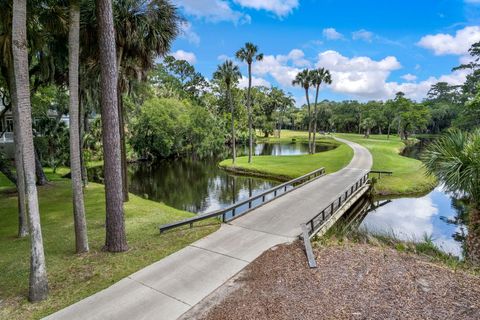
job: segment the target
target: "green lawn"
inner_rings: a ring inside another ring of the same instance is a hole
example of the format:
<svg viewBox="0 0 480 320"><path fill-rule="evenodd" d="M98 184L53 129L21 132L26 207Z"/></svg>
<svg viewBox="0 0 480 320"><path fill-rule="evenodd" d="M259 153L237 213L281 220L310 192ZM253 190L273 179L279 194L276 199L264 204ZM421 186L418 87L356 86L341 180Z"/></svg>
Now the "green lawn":
<svg viewBox="0 0 480 320"><path fill-rule="evenodd" d="M127 236L130 249L127 253L112 254L101 251L105 234L104 191L103 185L92 183L87 187L85 196L89 238L91 253L80 255L74 254L74 240L70 181L58 176L69 171L61 168L57 174L46 172L52 182L47 186L39 188L40 206L50 292L49 300L40 303L32 304L27 302L29 262L29 238L20 239L16 237L17 229L17 200L13 189L7 186L6 179L0 175L0 241L0 319L21 319L40 318L107 287L134 272L184 247L194 241L218 229L218 223L212 220L191 229L181 229L160 235L157 227L161 224L193 216L192 214L169 207L163 204L143 199L134 195L130 195L130 201L125 205Z"/></svg>
<svg viewBox="0 0 480 320"><path fill-rule="evenodd" d="M401 151L406 145L396 136L391 136L388 140L386 135L371 135L369 139L364 138L363 135L353 134L337 134L336 136L358 143L366 147L372 153L373 159L373 170L378 170L393 171L393 176L384 176L377 182L376 187L377 193L383 195L393 195L420 194L425 193L433 189L436 184L436 180L432 177L427 175L422 165L421 161L399 155Z"/></svg>
<svg viewBox="0 0 480 320"><path fill-rule="evenodd" d="M337 134L336 136L358 143L366 147L373 155L373 170L382 170L395 172L392 176L384 176L376 183L376 192L381 195L410 195L426 193L435 187L436 181L433 177L427 176L421 162L415 159L404 157L399 154L406 145L396 136L391 136L388 140L386 135L371 135L369 139L365 139L363 135L353 134ZM348 164L353 155L352 149L342 143L337 149L312 155L288 156L261 156L255 157L252 164L248 164L247 157L238 157L235 167L231 164L231 159L222 161L219 165L230 170L243 171L247 173L261 174L286 179L297 177L321 167L325 167L328 172L335 172ZM283 130L280 138L256 138L260 142L278 142L287 143L293 140L300 141L307 141L309 133L296 131ZM331 137L320 135L319 143L337 143Z"/></svg>
<svg viewBox="0 0 480 320"><path fill-rule="evenodd" d="M338 171L349 163L353 156L353 152L351 148L344 144L336 141L329 137L323 137L317 140L319 144L333 144L338 146L336 149L311 155L277 156L256 156L251 164L248 164L248 157L238 157L234 167L231 159L224 160L219 165L227 169L259 175L264 175L279 179L286 180L298 177L319 168L324 167L328 173ZM284 130L280 138L260 138L256 141L281 142L291 142L293 138L296 142L307 141L309 135L305 132L300 132Z"/></svg>

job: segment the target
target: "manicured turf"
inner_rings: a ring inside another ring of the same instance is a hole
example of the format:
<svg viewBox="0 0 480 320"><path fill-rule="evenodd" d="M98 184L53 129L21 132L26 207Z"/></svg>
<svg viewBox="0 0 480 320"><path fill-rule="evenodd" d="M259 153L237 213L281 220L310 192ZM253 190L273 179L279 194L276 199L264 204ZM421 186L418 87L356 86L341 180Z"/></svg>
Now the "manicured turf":
<svg viewBox="0 0 480 320"><path fill-rule="evenodd" d="M422 165L421 161L399 155L401 151L406 145L396 136L391 136L388 140L386 135L371 135L368 140L361 135L355 134L337 134L336 136L358 143L366 147L372 153L373 159L373 170L393 171L393 176L383 176L378 181L376 185L377 193L384 195L396 195L419 194L425 193L433 189L436 184L436 180L432 176L427 176L425 170Z"/></svg>
<svg viewBox="0 0 480 320"><path fill-rule="evenodd" d="M180 229L160 235L157 227L161 224L174 221L192 216L192 214L169 207L163 204L143 199L131 194L129 202L125 204L127 236L130 250L124 253L112 254L101 251L105 235L104 186L90 182L85 194L89 238L91 253L80 255L74 254L74 238L70 181L48 172L51 181L50 185L39 188L40 208L50 290L49 300L40 303L32 304L27 302L29 263L29 238L17 239L17 198L12 188L0 192L0 319L23 319L38 318L51 313L107 287L134 272L178 250L217 229L219 224L214 221L206 221L203 226L197 226L192 229ZM66 169L60 169L58 173L65 173Z"/></svg>
<svg viewBox="0 0 480 320"><path fill-rule="evenodd" d="M311 155L275 156L256 156L251 164L248 164L248 157L238 157L234 167L231 159L224 160L219 165L231 170L235 170L244 171L248 173L263 174L282 179L292 179L322 167L325 167L327 173L338 171L349 163L353 156L353 152L351 148L344 144L338 142L329 137L323 137L317 140L319 144L330 144L339 145L336 149ZM309 135L305 132L299 132L284 130L281 138L267 138L269 139L260 138L259 141L278 142L286 143L291 142L293 138L296 142L307 141Z"/></svg>

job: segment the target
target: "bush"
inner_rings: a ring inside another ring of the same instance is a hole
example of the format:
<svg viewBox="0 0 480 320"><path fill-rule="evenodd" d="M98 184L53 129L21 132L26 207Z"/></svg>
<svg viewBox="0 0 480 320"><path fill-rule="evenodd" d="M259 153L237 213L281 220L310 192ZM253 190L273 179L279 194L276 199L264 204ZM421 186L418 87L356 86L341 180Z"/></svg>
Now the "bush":
<svg viewBox="0 0 480 320"><path fill-rule="evenodd" d="M219 152L223 148L225 137L225 133L222 128L224 127L220 120L214 117L210 112L203 108L186 101L181 101L173 99L167 99L153 98L145 102L141 108L139 115L132 122L132 135L130 141L133 148L141 157L149 159L156 158L163 158L188 154L202 157Z"/></svg>

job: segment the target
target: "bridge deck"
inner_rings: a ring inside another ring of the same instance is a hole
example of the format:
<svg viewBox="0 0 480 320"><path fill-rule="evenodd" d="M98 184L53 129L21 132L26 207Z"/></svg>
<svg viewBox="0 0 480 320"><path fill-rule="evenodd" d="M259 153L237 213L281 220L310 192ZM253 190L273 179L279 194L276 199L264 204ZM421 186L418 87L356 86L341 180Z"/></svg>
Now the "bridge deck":
<svg viewBox="0 0 480 320"><path fill-rule="evenodd" d="M338 172L321 177L227 224L223 224L218 231L155 263L135 273L104 290L46 318L50 319L177 319L250 263L266 250L278 244L295 240L302 233L300 225L311 219L324 207L334 200L354 182L370 171L372 163L371 155L365 148L355 143L339 139L351 146L354 151L354 157L348 166Z"/></svg>

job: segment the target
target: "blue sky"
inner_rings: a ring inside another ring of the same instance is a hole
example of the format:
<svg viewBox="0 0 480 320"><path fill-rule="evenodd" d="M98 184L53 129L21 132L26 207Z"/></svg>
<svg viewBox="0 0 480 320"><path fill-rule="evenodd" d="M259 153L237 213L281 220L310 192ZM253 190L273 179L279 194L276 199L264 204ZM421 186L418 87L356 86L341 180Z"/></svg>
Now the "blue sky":
<svg viewBox="0 0 480 320"><path fill-rule="evenodd" d="M235 51L248 41L257 44L266 59L253 65L254 84L272 85L280 87L293 94L299 105L305 101L301 90L291 86L291 80L298 71L304 68L325 67L332 72L333 84L322 90L322 97L335 100L352 99L366 100L391 98L397 91L403 91L410 97L417 100L423 99L431 84L442 80L455 84L463 82L466 73L450 71L460 63L468 60L467 51L471 44L480 40L480 0L372 0L368 1L336 0L173 0L186 20L182 35L173 44L172 55L188 60L209 79L216 67L228 57L233 59ZM247 75L245 66L239 62L243 75ZM247 82L243 79L241 85Z"/></svg>

